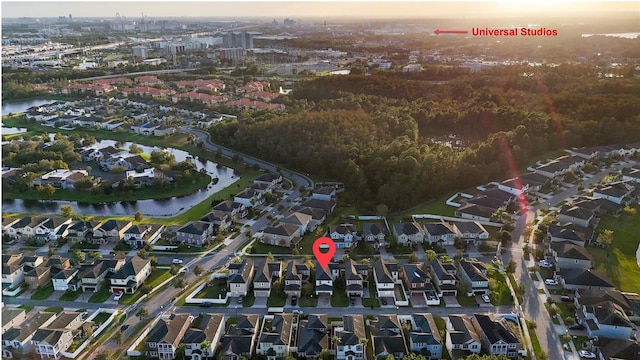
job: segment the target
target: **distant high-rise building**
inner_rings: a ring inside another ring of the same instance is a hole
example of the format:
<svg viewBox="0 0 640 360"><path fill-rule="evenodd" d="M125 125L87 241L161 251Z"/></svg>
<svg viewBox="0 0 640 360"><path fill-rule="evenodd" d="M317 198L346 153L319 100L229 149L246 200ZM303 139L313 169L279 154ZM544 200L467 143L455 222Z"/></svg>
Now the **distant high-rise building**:
<svg viewBox="0 0 640 360"><path fill-rule="evenodd" d="M146 50L147 52L147 50L145 46L141 46L140 45L136 46L133 46L132 48L133 54L136 59L145 59L147 56Z"/></svg>
<svg viewBox="0 0 640 360"><path fill-rule="evenodd" d="M253 49L253 34L246 32L247 31L237 32L229 31L224 35L223 40L223 46L228 48L232 48Z"/></svg>
<svg viewBox="0 0 640 360"><path fill-rule="evenodd" d="M69 22L72 22L73 21L72 14L69 14Z"/></svg>

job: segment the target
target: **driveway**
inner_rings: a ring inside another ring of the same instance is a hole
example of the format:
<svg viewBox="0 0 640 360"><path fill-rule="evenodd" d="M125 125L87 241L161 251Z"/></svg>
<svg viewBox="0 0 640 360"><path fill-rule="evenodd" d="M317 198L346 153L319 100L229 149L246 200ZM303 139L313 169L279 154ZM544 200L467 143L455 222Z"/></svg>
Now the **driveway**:
<svg viewBox="0 0 640 360"><path fill-rule="evenodd" d="M254 303L253 307L261 308L265 308L267 307L267 303L268 297L256 297Z"/></svg>
<svg viewBox="0 0 640 360"><path fill-rule="evenodd" d="M331 308L331 299L330 295L322 294L324 295L319 295L318 299L318 303L317 307L320 308Z"/></svg>
<svg viewBox="0 0 640 360"><path fill-rule="evenodd" d="M410 302L413 308L423 308L428 307L424 296L420 295L412 295L410 298Z"/></svg>
<svg viewBox="0 0 640 360"><path fill-rule="evenodd" d="M351 306L349 307L363 307L362 302L362 298L357 296L355 297L354 298L354 305L349 305ZM351 300L350 299L350 304L351 304Z"/></svg>
<svg viewBox="0 0 640 360"><path fill-rule="evenodd" d="M444 296L443 298L445 303L445 307L461 307L461 306L458 302L456 297L454 296Z"/></svg>

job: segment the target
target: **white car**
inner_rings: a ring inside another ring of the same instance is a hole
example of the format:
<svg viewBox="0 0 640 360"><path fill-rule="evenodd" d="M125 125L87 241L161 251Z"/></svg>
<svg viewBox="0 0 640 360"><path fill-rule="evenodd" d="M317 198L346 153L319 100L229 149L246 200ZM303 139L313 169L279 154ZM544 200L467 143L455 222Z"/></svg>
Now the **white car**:
<svg viewBox="0 0 640 360"><path fill-rule="evenodd" d="M545 285L555 286L559 284L558 283L557 280L553 279L545 279Z"/></svg>
<svg viewBox="0 0 640 360"><path fill-rule="evenodd" d="M542 260L538 262L539 267L545 268L549 268L553 267L553 264L545 260Z"/></svg>
<svg viewBox="0 0 640 360"><path fill-rule="evenodd" d="M484 294L483 296L482 294L482 298L485 303L490 303L490 299L488 295Z"/></svg>
<svg viewBox="0 0 640 360"><path fill-rule="evenodd" d="M594 353L584 350L580 350L579 353L579 355L581 358L594 359L596 358L596 355Z"/></svg>
<svg viewBox="0 0 640 360"><path fill-rule="evenodd" d="M114 300L117 301L121 299L123 295L123 292L119 292L114 296Z"/></svg>
<svg viewBox="0 0 640 360"><path fill-rule="evenodd" d="M182 259L174 258L172 261L173 264L182 264L183 262L183 260Z"/></svg>

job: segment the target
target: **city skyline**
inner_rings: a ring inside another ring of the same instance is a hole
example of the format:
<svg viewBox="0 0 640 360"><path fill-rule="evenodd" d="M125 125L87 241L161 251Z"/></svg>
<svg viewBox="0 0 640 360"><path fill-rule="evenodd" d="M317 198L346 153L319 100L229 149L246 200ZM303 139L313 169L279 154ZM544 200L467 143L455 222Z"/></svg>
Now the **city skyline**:
<svg viewBox="0 0 640 360"><path fill-rule="evenodd" d="M42 1L38 2L6 1L2 3L2 18L33 17L54 17L72 15L77 18L84 17L115 17L116 13L128 18L150 17L261 17L266 18L273 17L316 18L320 17L335 18L431 18L438 17L455 18L509 16L515 16L536 13L548 13L555 15L578 15L588 13L638 12L639 2L557 2L546 0L536 2L508 1L488 2L472 1L460 2L424 1L402 2L352 1L348 2L332 1L300 2L265 1L215 2L198 1L184 2L160 2L156 1L136 2L121 1L113 2L58 2Z"/></svg>

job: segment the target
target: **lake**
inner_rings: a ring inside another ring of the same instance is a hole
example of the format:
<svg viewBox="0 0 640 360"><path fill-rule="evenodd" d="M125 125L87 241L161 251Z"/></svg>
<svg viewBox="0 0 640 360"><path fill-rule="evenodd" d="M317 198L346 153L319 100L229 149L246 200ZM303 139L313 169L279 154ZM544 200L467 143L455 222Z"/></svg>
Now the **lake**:
<svg viewBox="0 0 640 360"><path fill-rule="evenodd" d="M222 166L218 167L216 163L206 160L193 159L197 170L204 169L213 179L218 178L218 183L210 183L205 189L201 189L189 195L160 200L148 199L150 200L123 201L106 204L91 204L63 201L6 200L2 201L2 212L60 213L60 205L72 205L76 213L82 215L107 216L132 216L136 211L140 211L144 216L153 217L172 217L183 213L223 189L240 179L234 169ZM183 161L192 155L180 149L165 148L174 155L177 161ZM101 140L91 147L99 148L116 145L114 140ZM162 148L139 145L145 154L149 154L154 150L162 150ZM125 142L121 148L128 149L131 143Z"/></svg>
<svg viewBox="0 0 640 360"><path fill-rule="evenodd" d="M7 115L10 113L15 113L13 114L25 112L29 108L35 106L40 106L46 104L50 104L56 102L56 100L46 99L33 99L29 100L12 102L2 102L2 116Z"/></svg>
<svg viewBox="0 0 640 360"><path fill-rule="evenodd" d="M581 35L582 37L599 36L620 37L618 38L634 39L640 37L640 32L632 32L628 33L610 33L590 34L583 34Z"/></svg>

